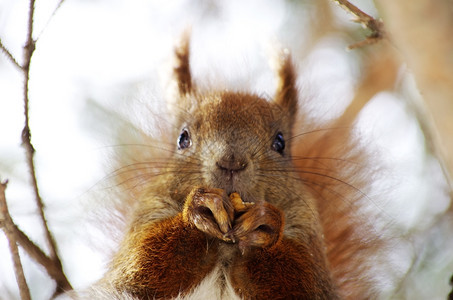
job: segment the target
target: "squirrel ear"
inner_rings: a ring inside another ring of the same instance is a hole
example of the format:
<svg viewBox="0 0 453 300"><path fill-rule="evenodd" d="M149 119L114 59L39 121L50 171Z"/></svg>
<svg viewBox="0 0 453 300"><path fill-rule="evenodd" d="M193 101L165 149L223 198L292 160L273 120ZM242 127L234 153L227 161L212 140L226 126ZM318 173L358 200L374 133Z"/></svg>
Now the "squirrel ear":
<svg viewBox="0 0 453 300"><path fill-rule="evenodd" d="M186 31L183 35L179 44L175 49L175 66L173 70L173 75L176 82L179 95L181 98L187 96L192 93L193 86L192 82L192 78L190 70L189 56L190 52L190 32Z"/></svg>
<svg viewBox="0 0 453 300"><path fill-rule="evenodd" d="M287 50L283 50L278 57L278 68L277 72L278 78L278 83L274 101L280 105L289 115L293 120L297 112L298 102L298 96L296 83L297 79L291 57Z"/></svg>

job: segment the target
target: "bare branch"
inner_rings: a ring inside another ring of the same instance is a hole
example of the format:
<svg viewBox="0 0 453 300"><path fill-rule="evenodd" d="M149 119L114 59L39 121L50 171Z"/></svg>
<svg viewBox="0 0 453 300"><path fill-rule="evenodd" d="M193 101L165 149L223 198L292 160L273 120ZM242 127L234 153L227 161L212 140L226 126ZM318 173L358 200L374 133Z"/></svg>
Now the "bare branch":
<svg viewBox="0 0 453 300"><path fill-rule="evenodd" d="M366 46L371 45L376 43L382 39L382 37L380 37L368 36L366 39L348 46L349 51L350 50L358 48L361 48Z"/></svg>
<svg viewBox="0 0 453 300"><path fill-rule="evenodd" d="M23 69L26 74L27 78L25 79L28 79L28 75L30 67L31 58L35 49L35 42L33 39L33 32L34 12L34 8L35 0L30 0L28 19L27 36L27 37L24 49L24 58Z"/></svg>
<svg viewBox="0 0 453 300"><path fill-rule="evenodd" d="M55 241L48 227L44 212L44 207L42 199L39 192L34 163L34 148L31 142L31 133L29 125L29 94L30 66L32 57L35 50L36 41L33 38L33 24L35 0L30 0L29 5L28 21L26 42L24 47L23 58L23 65L21 66L0 40L0 49L15 66L22 71L24 75L23 88L23 97L25 124L22 133L22 143L26 153L26 160L32 182L32 186L35 196L35 200L45 234L50 253L50 258L21 231L16 226L13 222L7 210L6 202L4 195L4 191L6 188L6 183L1 183L1 194L3 218L0 219L0 225L4 226L10 245L10 250L13 257L15 268L15 272L19 287L22 299L30 299L30 293L26 283L19 257L17 243L19 243L23 248L33 259L44 267L51 278L55 280L57 284L55 295L57 295L72 288L63 271L61 262L57 253L57 249ZM61 0L58 6L54 12L61 6L63 0Z"/></svg>
<svg viewBox="0 0 453 300"><path fill-rule="evenodd" d="M438 1L420 0L411 2L387 0L377 0L382 15L385 16L386 26L391 39L398 50L403 56L413 74L424 101L413 107L427 142L428 150L438 158L450 188L450 208L453 212L453 124L452 120L453 110L453 62L451 54L453 53L453 41L448 37L453 27L453 12L449 1Z"/></svg>
<svg viewBox="0 0 453 300"><path fill-rule="evenodd" d="M31 142L31 134L29 124L29 92L30 66L31 58L35 49L35 42L32 37L33 25L34 0L30 0L30 5L27 38L26 44L24 50L24 79L23 94L24 110L25 124L22 133L22 144L26 151L27 163L32 183L33 190L35 195L35 199L44 229L52 258L56 258L56 249L54 240L49 231L44 213L44 207L42 199L39 193L34 163L34 154L35 150Z"/></svg>
<svg viewBox="0 0 453 300"><path fill-rule="evenodd" d="M52 13L44 26L38 35L37 34L36 41L39 40L39 39L50 23L55 15L62 5L65 0L60 0L56 7Z"/></svg>
<svg viewBox="0 0 453 300"><path fill-rule="evenodd" d="M367 56L365 62L364 73L361 77L361 81L357 87L355 96L344 112L341 118L338 119L339 124L344 125L351 125L356 119L359 114L372 97L381 91L392 89L398 73L399 65L398 61L395 58L394 50L387 41L385 41L379 45L380 47L378 52Z"/></svg>
<svg viewBox="0 0 453 300"><path fill-rule="evenodd" d="M371 34L366 39L362 41L349 46L348 48L351 49L357 48L376 43L377 42L386 36L382 20L377 20L371 16L367 14L351 3L346 0L332 0L337 3L344 9L355 16L357 18L354 22L361 23L365 27L371 30Z"/></svg>
<svg viewBox="0 0 453 300"><path fill-rule="evenodd" d="M11 53L6 47L3 43L0 37L0 50L4 53L7 58L8 59L20 70L24 69L22 67Z"/></svg>
<svg viewBox="0 0 453 300"><path fill-rule="evenodd" d="M57 287L59 287L59 293L73 289L64 274L61 268L58 267L53 260L44 253L41 248L31 241L29 237L17 227L17 226L7 214L10 219L8 222L5 218L0 218L0 227L4 227L8 226L8 230L14 237L17 244L21 246L28 255L35 261L39 264L43 266L51 278L53 278L57 283ZM1 190L0 191L0 198L2 197ZM2 209L3 212L3 206Z"/></svg>
<svg viewBox="0 0 453 300"><path fill-rule="evenodd" d="M0 223L2 226L9 243L10 251L12 256L15 274L16 280L19 288L21 299L26 300L31 299L30 293L25 277L19 253L17 243L17 239L13 227L15 226L13 222L9 213L6 200L5 192L7 185L7 181L3 182L0 182Z"/></svg>
<svg viewBox="0 0 453 300"><path fill-rule="evenodd" d="M63 271L60 265L59 266L50 258L35 244L30 240L28 236L24 233L14 224L13 230L18 243L27 253L32 258L38 263L43 266L51 278L55 280L57 284L56 294L59 294L65 291L71 290L72 288Z"/></svg>
<svg viewBox="0 0 453 300"><path fill-rule="evenodd" d="M374 18L367 14L351 3L349 1L345 0L333 0L336 2L347 11L356 16L357 18L356 22L362 23L365 26L373 30L370 26L370 23L372 27L375 21Z"/></svg>
<svg viewBox="0 0 453 300"><path fill-rule="evenodd" d="M51 266L56 266L60 271L64 278L64 280L57 280L57 293L71 288L71 287L63 272L61 261L57 253L56 243L49 229L44 212L44 205L41 197L39 191L35 169L34 160L34 154L35 150L31 141L31 133L29 125L29 93L30 67L31 59L35 50L35 45L36 41L33 38L33 28L34 8L35 0L30 0L28 19L27 39L24 49L24 63L23 68L24 76L23 97L25 124L22 133L22 144L26 152L26 159L33 187L35 201L37 206L42 225L44 229L46 239L50 253L50 258L52 262Z"/></svg>

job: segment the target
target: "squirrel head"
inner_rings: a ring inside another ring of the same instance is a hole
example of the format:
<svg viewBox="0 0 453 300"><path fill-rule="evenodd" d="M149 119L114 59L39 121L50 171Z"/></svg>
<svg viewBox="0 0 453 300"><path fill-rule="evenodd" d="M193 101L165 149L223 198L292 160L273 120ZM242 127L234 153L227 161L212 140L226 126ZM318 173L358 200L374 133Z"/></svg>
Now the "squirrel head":
<svg viewBox="0 0 453 300"><path fill-rule="evenodd" d="M289 55L282 55L279 61L278 78L279 84L274 98L269 100L253 94L225 91L202 93L195 88L190 71L188 39L186 37L180 47L176 49L177 66L173 70L178 89L177 104L179 113L177 117L174 147L174 153L171 164L174 189L184 194L181 188L189 190L195 186L205 186L224 189L227 193L238 192L245 201L256 201L269 198L269 187L286 186L287 176L292 168L290 150L293 124L296 116L297 102L296 76Z"/></svg>

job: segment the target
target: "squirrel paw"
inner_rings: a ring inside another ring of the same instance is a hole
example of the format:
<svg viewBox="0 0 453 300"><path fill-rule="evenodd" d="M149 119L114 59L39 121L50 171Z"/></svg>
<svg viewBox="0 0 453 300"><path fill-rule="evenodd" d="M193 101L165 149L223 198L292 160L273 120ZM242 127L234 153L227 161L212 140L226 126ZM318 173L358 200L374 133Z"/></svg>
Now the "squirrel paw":
<svg viewBox="0 0 453 300"><path fill-rule="evenodd" d="M183 220L193 225L202 232L227 242L231 242L233 241L230 237L226 235L231 229L232 220L234 219L234 209L226 193L223 189L207 188L194 188L186 199L183 211Z"/></svg>
<svg viewBox="0 0 453 300"><path fill-rule="evenodd" d="M264 201L251 205L247 205L242 215L237 218L234 223L234 229L226 235L234 237L232 239L238 241L239 248L242 254L245 254L250 248L255 247L263 248L270 247L277 243L281 238L283 230L283 215L281 211L274 206Z"/></svg>

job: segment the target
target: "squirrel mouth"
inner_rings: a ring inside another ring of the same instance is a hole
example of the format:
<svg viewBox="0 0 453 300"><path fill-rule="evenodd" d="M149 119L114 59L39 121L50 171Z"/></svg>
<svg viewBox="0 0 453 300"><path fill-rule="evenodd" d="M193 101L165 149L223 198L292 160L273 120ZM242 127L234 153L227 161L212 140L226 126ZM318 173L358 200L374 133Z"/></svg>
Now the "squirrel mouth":
<svg viewBox="0 0 453 300"><path fill-rule="evenodd" d="M246 170L248 163L243 163L241 164L228 161L222 161L216 163L216 171L212 174L211 181L216 188L220 188L225 190L228 195L236 192L240 195L244 202L250 202L246 200L250 194L251 185L250 179Z"/></svg>
<svg viewBox="0 0 453 300"><path fill-rule="evenodd" d="M254 200L250 198L252 191L252 187L250 186L245 186L239 181L231 180L221 187L222 188L224 189L227 195L231 195L233 193L238 193L240 196L243 202L254 202Z"/></svg>
<svg viewBox="0 0 453 300"><path fill-rule="evenodd" d="M238 179L236 175L232 174L222 174L225 176L220 176L214 179L212 183L213 187L218 188L225 190L226 194L229 195L236 192L237 193L241 195L243 191L244 192L242 184L236 179Z"/></svg>

